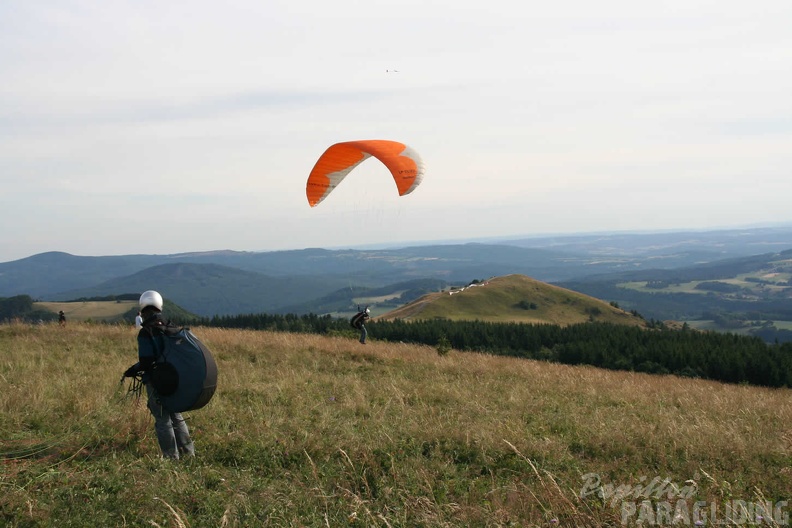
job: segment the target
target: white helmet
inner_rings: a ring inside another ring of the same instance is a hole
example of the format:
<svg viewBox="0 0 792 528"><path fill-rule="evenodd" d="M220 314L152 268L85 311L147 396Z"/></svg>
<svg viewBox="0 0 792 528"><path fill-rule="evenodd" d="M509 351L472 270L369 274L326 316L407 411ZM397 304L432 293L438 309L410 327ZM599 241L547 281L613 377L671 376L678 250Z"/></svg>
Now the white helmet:
<svg viewBox="0 0 792 528"><path fill-rule="evenodd" d="M163 304L163 299L161 295L156 291L152 290L148 290L141 294L139 301L139 305L141 310L149 306L153 307L162 312Z"/></svg>
<svg viewBox="0 0 792 528"><path fill-rule="evenodd" d="M367 307L366 306L365 313L367 314L371 313L370 312L369 308Z"/></svg>

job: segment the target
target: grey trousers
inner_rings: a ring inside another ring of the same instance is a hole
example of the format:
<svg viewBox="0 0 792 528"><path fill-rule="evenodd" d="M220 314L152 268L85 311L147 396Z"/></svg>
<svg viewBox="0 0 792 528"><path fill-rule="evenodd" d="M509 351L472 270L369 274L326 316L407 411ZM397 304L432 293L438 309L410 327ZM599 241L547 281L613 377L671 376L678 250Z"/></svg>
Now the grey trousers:
<svg viewBox="0 0 792 528"><path fill-rule="evenodd" d="M190 436L187 424L180 413L171 413L158 402L156 392L150 382L146 386L148 396L147 405L155 420L155 428L157 439L164 458L178 459L182 456L193 456L195 452L194 444Z"/></svg>

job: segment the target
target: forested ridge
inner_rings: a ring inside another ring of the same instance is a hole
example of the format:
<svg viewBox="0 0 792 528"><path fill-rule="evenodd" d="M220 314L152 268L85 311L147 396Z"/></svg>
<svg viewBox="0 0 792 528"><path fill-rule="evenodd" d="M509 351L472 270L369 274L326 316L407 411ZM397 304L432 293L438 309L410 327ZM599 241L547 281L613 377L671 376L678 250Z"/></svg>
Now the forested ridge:
<svg viewBox="0 0 792 528"><path fill-rule="evenodd" d="M768 344L758 338L727 333L702 332L689 329L672 330L657 322L651 330L605 323L584 323L566 326L544 324L498 323L435 319L422 321L371 321L367 323L370 338L387 341L426 344L437 348L440 354L452 349L557 362L572 365L588 365L610 369L685 376L728 382L773 387L792 387L792 343ZM252 314L239 316L214 317L200 322L209 326L327 334L354 333L347 320L329 316Z"/></svg>

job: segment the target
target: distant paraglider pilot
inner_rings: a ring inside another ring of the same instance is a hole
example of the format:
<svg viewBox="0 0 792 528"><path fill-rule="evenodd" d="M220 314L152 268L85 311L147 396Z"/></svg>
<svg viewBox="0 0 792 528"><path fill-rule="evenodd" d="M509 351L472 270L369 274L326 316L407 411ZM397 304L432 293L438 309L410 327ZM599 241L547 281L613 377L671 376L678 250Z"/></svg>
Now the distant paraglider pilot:
<svg viewBox="0 0 792 528"><path fill-rule="evenodd" d="M61 310L58 315L59 315L59 325L61 326L65 326L66 322L66 320L65 313Z"/></svg>
<svg viewBox="0 0 792 528"><path fill-rule="evenodd" d="M182 456L193 456L196 452L185 421L180 412L172 412L163 406L151 378L151 371L156 359L157 350L161 350L165 347L162 342L167 328L167 324L162 315L163 299L158 292L150 290L143 293L139 300L141 311L142 325L137 337L138 343L139 361L124 372L124 377L133 377L142 372L142 380L145 384L148 397L147 405L155 420L155 430L160 448L164 458L178 459Z"/></svg>
<svg viewBox="0 0 792 528"><path fill-rule="evenodd" d="M351 318L350 322L352 326L360 331L360 338L359 340L361 344L366 344L367 330L365 326L365 322L369 319L370 315L370 311L368 307L366 307L365 310L360 310Z"/></svg>

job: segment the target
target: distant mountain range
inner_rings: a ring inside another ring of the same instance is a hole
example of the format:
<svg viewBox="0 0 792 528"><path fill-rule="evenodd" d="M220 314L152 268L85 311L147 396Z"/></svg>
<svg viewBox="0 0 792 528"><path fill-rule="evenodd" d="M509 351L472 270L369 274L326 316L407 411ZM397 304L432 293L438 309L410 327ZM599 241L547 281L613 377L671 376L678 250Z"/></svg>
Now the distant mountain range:
<svg viewBox="0 0 792 528"><path fill-rule="evenodd" d="M218 251L163 255L79 256L54 251L0 264L0 298L26 294L38 300L60 301L139 292L154 288L190 312L205 316L250 313L345 313L360 303L380 305L380 313L447 286L462 286L492 277L519 274L549 283L558 283L607 301L619 300L632 308L662 315L652 308L650 293L633 291L619 297L621 282L641 280L641 272L647 277L674 276L692 277L705 266L737 269L742 258L745 266L761 267L782 251L792 249L792 227L691 232L583 235L528 238L381 249L313 249L267 252Z"/></svg>

